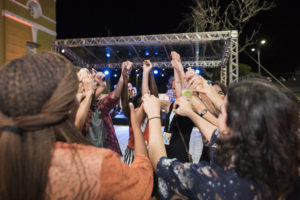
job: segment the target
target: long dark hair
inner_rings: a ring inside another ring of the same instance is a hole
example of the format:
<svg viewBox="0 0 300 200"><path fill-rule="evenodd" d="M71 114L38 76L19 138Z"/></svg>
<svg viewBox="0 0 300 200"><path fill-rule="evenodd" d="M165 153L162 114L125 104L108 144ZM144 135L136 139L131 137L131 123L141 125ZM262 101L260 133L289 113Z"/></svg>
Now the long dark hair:
<svg viewBox="0 0 300 200"><path fill-rule="evenodd" d="M226 124L230 129L230 138L221 137L218 141L219 148L217 151L217 162L222 165L227 167L231 165L235 166L236 171L240 176L253 179L262 186L263 195L271 196L277 198L285 198L293 189L294 183L298 175L297 168L299 165L299 141L297 135L299 128L299 103L291 96L295 96L290 92L282 89L265 81L255 79L253 80L247 80L230 86L227 95L227 104L226 108L227 116Z"/></svg>
<svg viewBox="0 0 300 200"><path fill-rule="evenodd" d="M14 60L0 68L0 199L29 199L45 199L46 188L48 181L48 173L50 166L53 148L56 141L89 144L75 127L70 117L72 111L74 112L75 97L78 87L78 82L75 70L70 62L62 56L48 52L38 53L39 54L30 55Z"/></svg>

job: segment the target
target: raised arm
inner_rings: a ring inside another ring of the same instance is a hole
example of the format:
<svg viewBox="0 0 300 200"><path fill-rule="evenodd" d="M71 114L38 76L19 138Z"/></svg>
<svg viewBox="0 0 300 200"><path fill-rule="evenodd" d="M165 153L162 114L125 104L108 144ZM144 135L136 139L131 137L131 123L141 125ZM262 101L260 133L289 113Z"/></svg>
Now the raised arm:
<svg viewBox="0 0 300 200"><path fill-rule="evenodd" d="M181 63L181 59L179 54L177 52L173 51L171 53L172 60L178 61L176 62L176 66L174 67L177 72L182 85L184 84L184 81L185 75L183 67Z"/></svg>
<svg viewBox="0 0 300 200"><path fill-rule="evenodd" d="M128 90L129 74L132 68L132 62L127 61L122 63L122 70L121 77L122 75L124 80L121 96L122 111L123 113L127 118L128 119L130 119L130 112L129 105L128 94ZM127 66L128 64L128 68Z"/></svg>
<svg viewBox="0 0 300 200"><path fill-rule="evenodd" d="M193 89L193 90L201 93L206 95L211 101L214 105L214 106L220 113L220 109L223 102L223 100L216 91L213 87L212 85L208 84L207 80L205 80L202 76L198 75L193 77L188 81L188 86Z"/></svg>
<svg viewBox="0 0 300 200"><path fill-rule="evenodd" d="M144 60L143 65L143 71L142 88L142 96L144 96L144 95L149 93L149 85L148 87L149 81L149 76L150 72L153 68L152 63L151 64L150 60Z"/></svg>
<svg viewBox="0 0 300 200"><path fill-rule="evenodd" d="M150 88L151 94L152 94L156 97L158 97L158 90L155 80L154 76L151 70L149 75L150 77Z"/></svg>
<svg viewBox="0 0 300 200"><path fill-rule="evenodd" d="M217 126L218 121L216 117L211 113L209 111L201 100L196 96L192 96L192 98L190 100L193 110L199 115L200 115L205 119L214 125Z"/></svg>
<svg viewBox="0 0 300 200"><path fill-rule="evenodd" d="M106 87L106 83L104 79L105 79L105 74L101 73L103 72L98 72L93 69L92 68L92 73L94 77L94 79L97 84L97 85L95 93L94 100L95 102L104 90Z"/></svg>
<svg viewBox="0 0 300 200"><path fill-rule="evenodd" d="M191 105L187 100L185 97L181 97L181 98L177 100L174 104L174 109L176 113L177 114L183 116L189 117L194 123L203 135L208 141L210 141L213 131L218 127L210 123L206 120L201 117L194 112Z"/></svg>
<svg viewBox="0 0 300 200"><path fill-rule="evenodd" d="M161 127L160 110L160 106L159 99L151 95L145 94L147 95L143 96L144 102L144 109L148 117L149 121L149 157L153 167L156 172L156 170L158 161L159 161L161 157L167 156L165 147L162 136Z"/></svg>
<svg viewBox="0 0 300 200"><path fill-rule="evenodd" d="M134 144L135 156L142 155L148 156L148 155L144 139L144 137L141 130L142 115L136 113L143 111L143 105L141 105L136 112L132 103L130 103L130 117L132 128L133 128L134 140L135 146Z"/></svg>
<svg viewBox="0 0 300 200"><path fill-rule="evenodd" d="M115 90L112 95L112 99L116 99L120 98L124 83L124 77L122 76L121 75ZM122 65L122 70L123 68L123 63Z"/></svg>
<svg viewBox="0 0 300 200"><path fill-rule="evenodd" d="M179 54L173 51L171 53L172 59L171 64L174 70L175 92L175 96L176 98L180 98L182 96L182 92L181 92L183 84L183 79L181 79L181 75L180 74L183 69L181 64L180 62L180 58Z"/></svg>
<svg viewBox="0 0 300 200"><path fill-rule="evenodd" d="M84 123L88 114L88 112L90 108L95 90L95 85L93 76L88 72L83 72L82 76L81 78L84 90L84 96L85 96L84 100L80 102L80 104L76 113L75 121L74 123L77 128L81 131L84 125Z"/></svg>

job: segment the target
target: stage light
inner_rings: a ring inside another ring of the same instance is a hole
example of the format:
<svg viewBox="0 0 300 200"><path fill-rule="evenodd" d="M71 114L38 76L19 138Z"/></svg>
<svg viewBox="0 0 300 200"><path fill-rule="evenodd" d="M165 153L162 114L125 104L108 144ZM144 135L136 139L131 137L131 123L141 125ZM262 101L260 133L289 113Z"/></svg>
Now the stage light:
<svg viewBox="0 0 300 200"><path fill-rule="evenodd" d="M153 72L156 76L158 74L158 70L155 69Z"/></svg>
<svg viewBox="0 0 300 200"><path fill-rule="evenodd" d="M117 77L117 74L114 74L114 77Z"/></svg>
<svg viewBox="0 0 300 200"><path fill-rule="evenodd" d="M251 51L254 52L255 50L255 48L252 48Z"/></svg>
<svg viewBox="0 0 300 200"><path fill-rule="evenodd" d="M130 56L133 54L130 52L127 54Z"/></svg>
<svg viewBox="0 0 300 200"><path fill-rule="evenodd" d="M149 54L149 50L146 50L145 53L146 56L149 56L150 52Z"/></svg>
<svg viewBox="0 0 300 200"><path fill-rule="evenodd" d="M200 74L201 72L201 70L197 69L195 70L196 74Z"/></svg>
<svg viewBox="0 0 300 200"><path fill-rule="evenodd" d="M137 74L137 77L139 77L139 74Z"/></svg>
<svg viewBox="0 0 300 200"><path fill-rule="evenodd" d="M197 49L196 54L199 54L201 52L198 50Z"/></svg>
<svg viewBox="0 0 300 200"><path fill-rule="evenodd" d="M154 54L157 55L158 55L158 51L155 51Z"/></svg>
<svg viewBox="0 0 300 200"><path fill-rule="evenodd" d="M61 52L64 53L65 51L65 49L62 49Z"/></svg>
<svg viewBox="0 0 300 200"><path fill-rule="evenodd" d="M111 55L110 52L109 48L106 48L106 57L109 58L110 58Z"/></svg>
<svg viewBox="0 0 300 200"><path fill-rule="evenodd" d="M109 75L109 70L105 70L104 73L105 75Z"/></svg>
<svg viewBox="0 0 300 200"><path fill-rule="evenodd" d="M161 74L162 77L164 77L164 74Z"/></svg>

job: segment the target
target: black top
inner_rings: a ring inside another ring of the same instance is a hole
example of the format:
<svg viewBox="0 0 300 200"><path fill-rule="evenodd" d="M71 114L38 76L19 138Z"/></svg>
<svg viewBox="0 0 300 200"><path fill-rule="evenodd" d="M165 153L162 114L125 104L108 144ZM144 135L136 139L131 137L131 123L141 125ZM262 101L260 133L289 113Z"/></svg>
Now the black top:
<svg viewBox="0 0 300 200"><path fill-rule="evenodd" d="M169 145L164 145L166 146L167 156L169 158L175 158L179 160L181 162L189 162L187 153L186 151L180 135L176 124L176 120L178 121L179 127L181 131L184 138L185 143L188 149L189 149L189 143L192 130L194 126L194 123L189 118L177 115L176 114L171 122L171 124L169 124L169 120L171 113L173 109L173 104L175 103L172 103L169 109L169 111L165 121L165 130L163 131L167 132L172 133L171 139Z"/></svg>

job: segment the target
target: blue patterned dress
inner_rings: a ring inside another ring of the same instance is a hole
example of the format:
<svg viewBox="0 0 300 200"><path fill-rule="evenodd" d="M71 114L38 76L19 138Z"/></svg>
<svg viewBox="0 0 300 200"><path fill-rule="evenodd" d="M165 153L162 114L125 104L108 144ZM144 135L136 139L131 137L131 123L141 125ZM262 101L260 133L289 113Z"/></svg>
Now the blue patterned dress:
<svg viewBox="0 0 300 200"><path fill-rule="evenodd" d="M239 177L234 168L226 169L217 165L213 162L209 163L205 162L199 162L198 164L186 163L182 163L175 159L169 159L163 156L157 165L158 184L160 199L203 199L208 200L212 199L217 200L234 200L232 199L252 200L258 198L259 192L259 187L254 181L244 178ZM216 157L214 148L217 137L218 131L214 131L211 141L210 149L212 158Z"/></svg>

